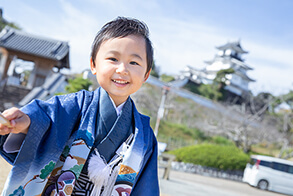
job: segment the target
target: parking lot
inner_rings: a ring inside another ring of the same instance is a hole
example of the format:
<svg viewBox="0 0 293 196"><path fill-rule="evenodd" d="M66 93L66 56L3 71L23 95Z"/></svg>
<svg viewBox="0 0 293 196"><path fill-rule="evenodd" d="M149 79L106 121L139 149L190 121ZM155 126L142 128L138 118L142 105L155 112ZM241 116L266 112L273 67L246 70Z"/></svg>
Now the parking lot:
<svg viewBox="0 0 293 196"><path fill-rule="evenodd" d="M11 167L0 155L0 193L1 195L2 190L3 189L6 178L8 175L11 168Z"/></svg>
<svg viewBox="0 0 293 196"><path fill-rule="evenodd" d="M285 196L282 194L259 190L259 189L252 187L245 183L228 180L211 177L204 176L182 172L172 170L170 174L170 180L162 180L163 173L163 169L159 169L159 176L160 182L161 196Z"/></svg>

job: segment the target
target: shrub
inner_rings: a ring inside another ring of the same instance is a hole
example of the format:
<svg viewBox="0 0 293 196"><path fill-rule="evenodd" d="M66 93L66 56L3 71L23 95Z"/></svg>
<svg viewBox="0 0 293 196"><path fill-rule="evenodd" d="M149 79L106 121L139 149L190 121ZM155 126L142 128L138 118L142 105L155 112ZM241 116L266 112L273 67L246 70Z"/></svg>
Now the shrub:
<svg viewBox="0 0 293 196"><path fill-rule="evenodd" d="M216 168L223 170L243 170L250 158L249 156L236 147L231 145L227 146L228 145L205 144L200 144L202 145L197 145L185 147L168 152L175 155L177 161L199 165Z"/></svg>

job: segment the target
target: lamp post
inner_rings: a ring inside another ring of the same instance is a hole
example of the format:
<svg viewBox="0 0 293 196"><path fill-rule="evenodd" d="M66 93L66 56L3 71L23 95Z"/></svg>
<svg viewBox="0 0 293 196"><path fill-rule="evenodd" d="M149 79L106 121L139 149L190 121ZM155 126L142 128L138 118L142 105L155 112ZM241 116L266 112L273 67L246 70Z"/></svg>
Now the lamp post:
<svg viewBox="0 0 293 196"><path fill-rule="evenodd" d="M158 131L159 126L161 118L164 116L164 109L166 97L168 92L169 92L170 88L171 87L165 86L163 86L162 93L162 95L160 105L158 110L156 123L154 132L156 137L157 137Z"/></svg>

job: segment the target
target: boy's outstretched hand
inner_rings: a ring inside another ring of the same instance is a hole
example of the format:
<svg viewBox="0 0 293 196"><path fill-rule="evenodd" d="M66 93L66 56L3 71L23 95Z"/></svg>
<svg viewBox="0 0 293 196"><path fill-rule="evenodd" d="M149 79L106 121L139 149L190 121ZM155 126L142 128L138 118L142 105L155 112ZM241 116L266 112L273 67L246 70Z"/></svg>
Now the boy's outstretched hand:
<svg viewBox="0 0 293 196"><path fill-rule="evenodd" d="M31 121L28 115L27 115L17 108L14 107L6 110L2 113L5 118L10 121L10 126L6 126L2 124L0 124L0 135L5 135L11 133L22 133L27 134Z"/></svg>

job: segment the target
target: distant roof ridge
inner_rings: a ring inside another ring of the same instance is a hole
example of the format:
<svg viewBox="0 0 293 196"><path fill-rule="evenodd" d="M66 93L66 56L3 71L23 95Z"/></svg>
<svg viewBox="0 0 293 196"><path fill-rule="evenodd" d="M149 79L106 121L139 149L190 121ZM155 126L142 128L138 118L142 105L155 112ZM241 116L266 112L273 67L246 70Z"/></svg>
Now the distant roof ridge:
<svg viewBox="0 0 293 196"><path fill-rule="evenodd" d="M51 53L53 54L57 54L58 48L59 50L62 45L62 42L60 41L58 42L57 43L55 47L51 49Z"/></svg>
<svg viewBox="0 0 293 196"><path fill-rule="evenodd" d="M240 43L240 39L237 41L228 41L226 44L219 46L216 47L217 49L222 50L229 48L232 48L236 50L241 53L248 53L248 51L245 51L242 47ZM238 48L233 48L236 47Z"/></svg>
<svg viewBox="0 0 293 196"><path fill-rule="evenodd" d="M58 39L46 37L41 35L36 35L38 34L31 33L21 30L11 27L7 25L3 28L2 32L1 30L0 36L1 38L1 34L3 31L3 30L7 30L10 33L9 31L12 31L12 33L16 33L22 35L35 38L40 39L41 39L54 42L58 42L67 43L68 45L69 41L62 41Z"/></svg>
<svg viewBox="0 0 293 196"><path fill-rule="evenodd" d="M4 41L10 37L10 36L14 34L14 31L8 31L8 33L6 33L6 32L2 30L0 34L0 41ZM3 33L3 37L2 35Z"/></svg>
<svg viewBox="0 0 293 196"><path fill-rule="evenodd" d="M58 61L62 63L57 66L63 67L70 68L69 61L69 50L70 48L68 42L50 38L42 36L32 34L10 27L6 26L0 33L0 47L4 47L4 48L20 52L37 56Z"/></svg>

